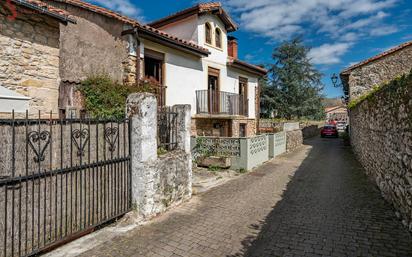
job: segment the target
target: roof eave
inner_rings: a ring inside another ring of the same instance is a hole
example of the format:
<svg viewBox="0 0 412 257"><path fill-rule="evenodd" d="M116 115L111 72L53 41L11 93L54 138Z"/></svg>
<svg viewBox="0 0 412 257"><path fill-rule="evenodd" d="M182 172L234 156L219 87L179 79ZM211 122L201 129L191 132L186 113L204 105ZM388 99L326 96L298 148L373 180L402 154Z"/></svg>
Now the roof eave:
<svg viewBox="0 0 412 257"><path fill-rule="evenodd" d="M227 65L230 67L236 68L241 70L246 71L255 75L257 75L261 77L265 76L267 73L267 71L266 70L262 70L254 66L239 62L236 62L236 60L232 61L227 62Z"/></svg>
<svg viewBox="0 0 412 257"><path fill-rule="evenodd" d="M27 8L49 16L53 18L57 19L67 24L69 22L76 24L76 20L66 16L58 14L36 5L23 0L11 0L15 3L22 6Z"/></svg>
<svg viewBox="0 0 412 257"><path fill-rule="evenodd" d="M179 44L173 40L166 37L164 37L152 31L146 29L142 27L136 27L133 31L133 33L138 33L138 36L145 39L173 48L184 52L190 54L200 57L205 57L209 55L211 53L208 51L203 51L194 47L192 47L188 45Z"/></svg>

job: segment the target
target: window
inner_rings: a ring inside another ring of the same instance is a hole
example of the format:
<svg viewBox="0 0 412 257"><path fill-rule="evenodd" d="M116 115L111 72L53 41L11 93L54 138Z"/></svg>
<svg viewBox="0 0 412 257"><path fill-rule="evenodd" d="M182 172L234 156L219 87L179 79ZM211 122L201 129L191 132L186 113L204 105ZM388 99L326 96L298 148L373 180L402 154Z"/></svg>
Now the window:
<svg viewBox="0 0 412 257"><path fill-rule="evenodd" d="M222 38L221 34L221 30L218 28L216 28L215 33L215 46L219 48L222 48L221 38Z"/></svg>
<svg viewBox="0 0 412 257"><path fill-rule="evenodd" d="M164 70L164 54L145 48L144 53L144 77L153 81L158 84L155 88L156 90L155 94L157 95L158 103L159 106L165 106L165 95L166 97L165 91L163 74Z"/></svg>
<svg viewBox="0 0 412 257"><path fill-rule="evenodd" d="M205 26L205 37L206 43L211 44L212 44L212 29L210 24L208 23L206 23Z"/></svg>
<svg viewBox="0 0 412 257"><path fill-rule="evenodd" d="M144 64L144 74L146 78L151 78L156 80L159 84L163 84L163 64L164 56L163 54L149 49L145 49Z"/></svg>

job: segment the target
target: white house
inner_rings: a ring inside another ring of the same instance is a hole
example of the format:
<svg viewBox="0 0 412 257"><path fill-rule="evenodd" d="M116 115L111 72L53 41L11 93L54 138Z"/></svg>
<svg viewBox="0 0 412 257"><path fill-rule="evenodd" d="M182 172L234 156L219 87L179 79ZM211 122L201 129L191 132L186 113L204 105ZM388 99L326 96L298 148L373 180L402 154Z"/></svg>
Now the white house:
<svg viewBox="0 0 412 257"><path fill-rule="evenodd" d="M220 136L247 136L256 134L257 119L259 114L259 78L266 74L266 70L260 67L243 62L238 59L237 52L237 39L227 34L237 30L237 26L219 3L202 3L148 24L149 26L187 41L192 42L198 46L207 49L208 54L198 57L171 49L139 34L140 46L140 57L144 59L144 68L142 72L145 76L154 77L166 87L165 100L165 105L184 104L191 104L193 117L192 134Z"/></svg>
<svg viewBox="0 0 412 257"><path fill-rule="evenodd" d="M105 72L115 80L130 86L140 85L142 79L156 80L158 87L159 105L191 104L192 108L192 134L220 136L250 136L256 133L259 110L259 78L267 74L265 69L239 60L237 54L237 40L227 34L237 30L237 26L219 3L202 3L176 13L149 24L145 24L107 9L79 0L43 0L35 1L48 10L58 11L58 17L64 18L61 24L53 25L53 33L45 34L45 29L37 30L50 39L48 46L53 42L53 49L41 54L42 57L52 54L51 58L46 59L45 65L53 64L52 68L39 65L30 78L21 81L12 78L20 74L4 74L7 80L3 86L13 90L24 87L36 97L31 97L28 108L30 113L50 110L64 118L70 112L82 113L84 106L78 87L88 75ZM12 33L9 37L17 41L30 41L16 37L17 33ZM28 6L30 0L15 1ZM23 60L20 53L16 52L17 60ZM54 72L44 76L42 70ZM44 13L40 12L32 14L39 16ZM16 82L14 89L9 85ZM0 53L1 58L9 56ZM43 77L47 77L48 81L44 81ZM42 92L44 86L48 90ZM40 101L40 97L47 98Z"/></svg>

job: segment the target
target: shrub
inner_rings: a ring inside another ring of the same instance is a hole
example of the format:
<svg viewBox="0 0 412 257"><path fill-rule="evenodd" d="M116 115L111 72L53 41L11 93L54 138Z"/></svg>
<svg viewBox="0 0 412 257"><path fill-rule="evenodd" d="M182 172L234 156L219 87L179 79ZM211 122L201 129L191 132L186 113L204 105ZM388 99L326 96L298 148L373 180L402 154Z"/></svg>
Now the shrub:
<svg viewBox="0 0 412 257"><path fill-rule="evenodd" d="M132 93L143 92L155 93L155 86L153 81L149 80L141 81L140 86L127 86L119 83L111 79L109 75L106 74L90 75L88 78L81 82L80 91L84 98L85 108L89 115L95 118L115 118L120 119L125 117L125 106L128 95Z"/></svg>

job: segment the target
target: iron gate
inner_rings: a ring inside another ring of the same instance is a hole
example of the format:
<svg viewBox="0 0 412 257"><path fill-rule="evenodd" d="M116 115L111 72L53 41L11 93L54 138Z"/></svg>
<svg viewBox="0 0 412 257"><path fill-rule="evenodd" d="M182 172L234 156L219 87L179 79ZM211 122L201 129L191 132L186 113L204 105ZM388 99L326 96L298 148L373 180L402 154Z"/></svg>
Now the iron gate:
<svg viewBox="0 0 412 257"><path fill-rule="evenodd" d="M96 119L60 120L53 119L51 113L49 118L42 118L30 119L27 114L24 119L15 119L13 112L11 120L0 120L0 234L2 249L0 256L28 256L37 254L92 231L97 227L117 218L131 209L131 187L129 137L129 123L128 119L118 120L108 119L102 120Z"/></svg>

